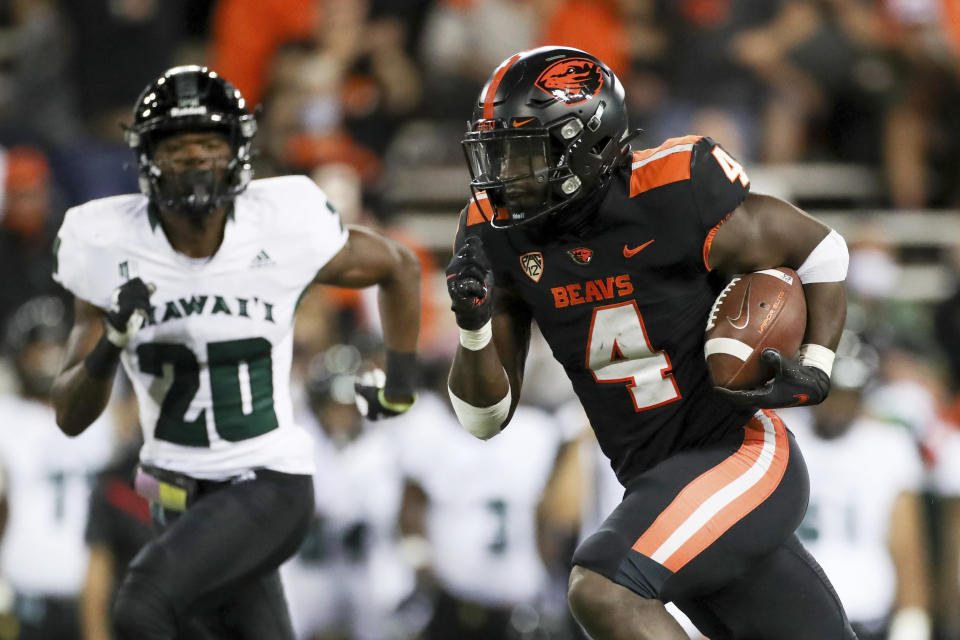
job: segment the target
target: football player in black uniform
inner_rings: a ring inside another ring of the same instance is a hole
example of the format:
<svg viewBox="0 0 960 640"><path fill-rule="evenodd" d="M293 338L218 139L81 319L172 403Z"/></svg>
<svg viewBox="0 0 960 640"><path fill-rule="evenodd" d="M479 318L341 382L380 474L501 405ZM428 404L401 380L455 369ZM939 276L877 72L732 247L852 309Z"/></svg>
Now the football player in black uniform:
<svg viewBox="0 0 960 640"><path fill-rule="evenodd" d="M808 478L800 450L772 408L821 402L828 392L833 355L845 318L846 246L838 234L781 199L749 193L749 179L741 165L711 139L698 136L675 137L652 149L631 152L622 85L605 64L579 49L545 47L513 55L496 69L481 93L463 144L472 176L473 199L462 213L446 281L462 337L448 381L451 398L462 424L477 437L489 438L507 425L519 399L532 320L536 322L573 383L601 445L626 489L624 501L576 552L568 596L573 614L594 639L687 638L662 604L673 600L711 639L744 638L824 640L855 638L830 583L793 534L807 507ZM783 266L795 269L803 284L809 312L803 346L796 362L768 349L763 355L777 375L761 389L736 392L715 389L704 360L704 331L713 302L732 274Z"/></svg>

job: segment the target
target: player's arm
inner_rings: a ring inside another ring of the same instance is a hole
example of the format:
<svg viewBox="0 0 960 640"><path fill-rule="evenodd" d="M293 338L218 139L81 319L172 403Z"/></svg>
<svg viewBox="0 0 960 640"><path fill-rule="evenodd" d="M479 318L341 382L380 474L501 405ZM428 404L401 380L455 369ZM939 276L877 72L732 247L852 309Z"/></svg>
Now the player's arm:
<svg viewBox="0 0 960 640"><path fill-rule="evenodd" d="M387 355L385 384L382 389L373 387L373 397L364 396L371 404L366 417L374 418L400 413L412 405L415 395L416 366L415 355L420 324L420 265L415 253L404 245L364 227L347 225L348 237L345 246L316 274L315 283L342 287L359 288L377 285L379 289L379 306Z"/></svg>
<svg viewBox="0 0 960 640"><path fill-rule="evenodd" d="M925 543L930 539L926 529L922 503L919 494L913 491L904 491L897 496L891 515L888 544L897 574L896 608L891 619L889 640L903 640L909 638L924 640L930 638L931 626L929 611L929 590L930 580Z"/></svg>
<svg viewBox="0 0 960 640"><path fill-rule="evenodd" d="M99 543L89 547L89 556L80 603L80 620L85 640L110 640L111 636L110 607L114 587L114 573L115 557L107 545Z"/></svg>
<svg viewBox="0 0 960 640"><path fill-rule="evenodd" d="M957 605L960 600L960 496L940 496L941 516L939 526L942 554L939 566L943 568L937 572L939 578L937 588L939 596L937 605L938 613L938 626L943 629L945 638L960 637L960 609Z"/></svg>
<svg viewBox="0 0 960 640"><path fill-rule="evenodd" d="M784 201L771 196L750 194L717 229L706 256L709 267L727 274L742 273L785 265L796 271L803 286L807 304L807 325L796 373L808 375L793 388L769 386L759 391L740 392L738 396L756 406L769 407L785 406L796 403L795 396L801 394L810 398L805 404L814 404L823 400L828 393L834 353L841 335L846 315L846 295L845 282L848 259L846 245L841 236L824 224ZM784 362L775 351L769 349L763 356L789 379L793 363Z"/></svg>
<svg viewBox="0 0 960 640"><path fill-rule="evenodd" d="M462 425L477 438L487 439L495 435L508 424L519 401L524 367L530 341L531 319L527 306L509 290L494 284L492 267L484 251L479 236L468 236L460 245L447 268L447 285L460 333L460 339L448 379L448 387L453 407Z"/></svg>
<svg viewBox="0 0 960 640"><path fill-rule="evenodd" d="M51 396L56 413L57 424L66 435L77 436L101 415L108 402L119 357L120 349L104 339L104 311L76 297L75 302L75 320L68 338L65 359L61 369L53 382ZM88 357L94 363L93 371L87 364Z"/></svg>
<svg viewBox="0 0 960 640"><path fill-rule="evenodd" d="M68 338L65 360L52 385L51 396L58 426L69 436L79 435L102 413L108 402L121 351L142 325L150 306L149 299L155 287L145 284L139 277L125 282L114 292L112 305L106 312L79 298L75 299L75 322Z"/></svg>

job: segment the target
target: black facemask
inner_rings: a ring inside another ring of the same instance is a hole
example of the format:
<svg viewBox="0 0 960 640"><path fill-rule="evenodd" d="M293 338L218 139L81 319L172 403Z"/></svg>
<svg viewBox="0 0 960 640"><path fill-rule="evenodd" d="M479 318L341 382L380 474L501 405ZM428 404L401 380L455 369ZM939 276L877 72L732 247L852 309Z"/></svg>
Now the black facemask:
<svg viewBox="0 0 960 640"><path fill-rule="evenodd" d="M227 172L222 169L190 169L178 172L167 171L163 173L157 183L157 195L163 208L185 215L192 220L199 223L219 207L224 205L228 201L226 178Z"/></svg>

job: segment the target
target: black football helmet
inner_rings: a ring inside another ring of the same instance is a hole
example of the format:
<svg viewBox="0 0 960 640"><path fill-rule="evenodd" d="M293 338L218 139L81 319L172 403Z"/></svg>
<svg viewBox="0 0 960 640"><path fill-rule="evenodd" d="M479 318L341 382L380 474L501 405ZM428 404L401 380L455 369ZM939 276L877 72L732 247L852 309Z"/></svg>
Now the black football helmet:
<svg viewBox="0 0 960 640"><path fill-rule="evenodd" d="M240 92L231 84L206 67L191 65L174 67L166 71L143 90L134 108L134 122L126 131L126 143L137 154L140 190L152 200L168 208L194 216L201 216L229 203L246 188L253 174L250 162L250 146L257 129L256 119L248 109ZM164 171L155 162L154 154L157 142L166 136L178 133L218 131L228 138L231 154L227 166L213 169L192 169L180 172Z"/></svg>
<svg viewBox="0 0 960 640"><path fill-rule="evenodd" d="M462 142L471 174L471 187L475 197L483 191L497 213L491 221L494 227L503 228L526 223L597 193L603 188L623 155L630 140L623 87L612 71L596 57L576 48L547 46L515 54L497 67L479 95L467 133Z"/></svg>

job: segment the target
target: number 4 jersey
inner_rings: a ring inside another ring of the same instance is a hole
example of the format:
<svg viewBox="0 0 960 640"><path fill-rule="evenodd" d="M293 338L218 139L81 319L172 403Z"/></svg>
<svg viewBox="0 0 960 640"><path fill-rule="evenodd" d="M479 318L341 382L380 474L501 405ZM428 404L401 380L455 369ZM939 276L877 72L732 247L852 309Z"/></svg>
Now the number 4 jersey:
<svg viewBox="0 0 960 640"><path fill-rule="evenodd" d="M598 207L588 231L574 234L494 229L488 222L491 215L507 215L506 211L494 212L482 193L463 211L457 236L458 246L468 234L479 234L493 266L496 286L509 289L522 299L571 381L603 448L622 484L676 452L716 442L734 430L740 430L754 411L731 405L713 392L703 356L703 336L710 308L723 283L712 274L707 263L710 244L716 229L747 195L749 181L741 166L709 138L690 136L668 140L657 148L633 152L632 162L623 164L600 202L580 205Z"/></svg>
<svg viewBox="0 0 960 640"><path fill-rule="evenodd" d="M219 250L210 259L192 259L172 249L145 195L125 195L96 200L69 210L56 240L54 278L79 298L105 310L110 305L113 290L134 276L156 286L147 322L121 354L122 363L136 391L145 443L140 455L143 462L205 479L223 479L256 467L306 475L314 470L308 434L294 424L289 382L292 355L293 317L298 301L319 270L345 245L347 234L324 193L306 177L291 176L254 181L234 202Z"/></svg>

